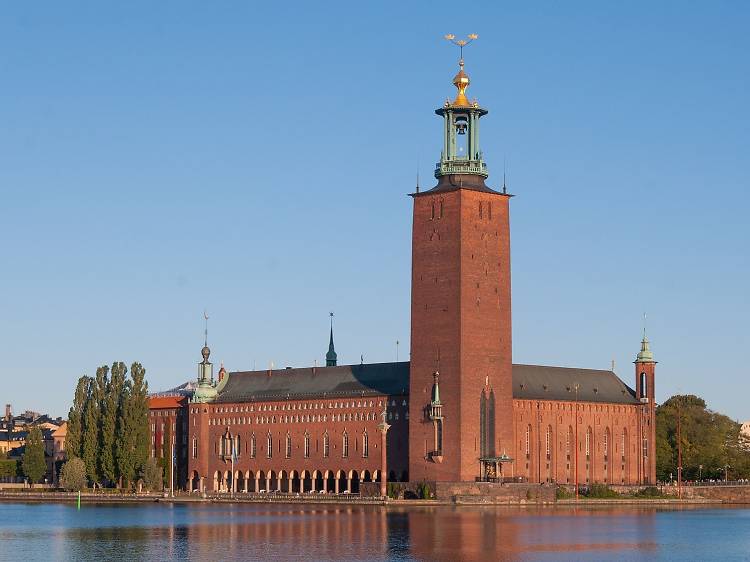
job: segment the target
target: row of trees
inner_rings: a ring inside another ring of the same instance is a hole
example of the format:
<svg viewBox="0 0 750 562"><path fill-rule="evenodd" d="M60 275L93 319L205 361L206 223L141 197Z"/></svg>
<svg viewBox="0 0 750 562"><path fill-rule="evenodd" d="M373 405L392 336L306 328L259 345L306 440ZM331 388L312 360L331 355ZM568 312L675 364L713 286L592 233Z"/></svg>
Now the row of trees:
<svg viewBox="0 0 750 562"><path fill-rule="evenodd" d="M148 400L148 387L145 377L145 369L137 362L131 365L129 376L127 367L121 362L114 362L111 368L104 366L98 368L95 377L84 376L79 379L75 392L74 401L69 413L66 443L68 459L76 458L82 460L89 483L102 486L130 487L144 473L149 455Z"/></svg>
<svg viewBox="0 0 750 562"><path fill-rule="evenodd" d="M740 433L740 424L721 414L708 409L704 400L694 395L678 395L670 398L656 409L656 444L657 478L663 481L669 481L671 477L677 480L678 452L678 418L680 427L679 433L682 457L682 476L684 480L715 479L724 479L726 470L729 470L729 479L737 479L750 478L750 444Z"/></svg>

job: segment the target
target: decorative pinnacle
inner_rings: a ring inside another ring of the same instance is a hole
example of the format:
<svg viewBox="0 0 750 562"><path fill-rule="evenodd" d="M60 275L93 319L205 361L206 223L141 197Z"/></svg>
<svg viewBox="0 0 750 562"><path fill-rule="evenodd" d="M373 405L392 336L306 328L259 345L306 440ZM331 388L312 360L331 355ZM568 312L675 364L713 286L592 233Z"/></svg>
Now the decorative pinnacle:
<svg viewBox="0 0 750 562"><path fill-rule="evenodd" d="M467 107L471 105L465 93L466 90L470 84L470 80L468 75L464 71L463 48L474 40L478 38L478 34L469 34L466 39L456 40L454 34L447 34L444 38L460 48L459 71L453 79L453 83L458 90L457 96L451 104L455 106Z"/></svg>

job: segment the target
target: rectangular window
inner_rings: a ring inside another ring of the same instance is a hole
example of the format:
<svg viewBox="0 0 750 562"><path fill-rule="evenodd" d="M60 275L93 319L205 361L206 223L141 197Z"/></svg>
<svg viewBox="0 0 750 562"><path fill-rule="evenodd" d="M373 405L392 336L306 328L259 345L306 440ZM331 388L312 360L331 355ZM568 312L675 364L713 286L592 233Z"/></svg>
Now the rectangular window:
<svg viewBox="0 0 750 562"><path fill-rule="evenodd" d="M369 441L367 433L366 432L363 436L363 457L365 458L369 457Z"/></svg>

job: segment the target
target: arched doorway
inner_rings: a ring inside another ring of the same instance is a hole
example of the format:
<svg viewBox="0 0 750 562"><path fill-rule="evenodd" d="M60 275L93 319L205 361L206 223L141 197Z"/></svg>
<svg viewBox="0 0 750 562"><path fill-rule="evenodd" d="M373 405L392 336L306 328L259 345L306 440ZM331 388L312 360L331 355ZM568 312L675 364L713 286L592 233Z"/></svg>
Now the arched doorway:
<svg viewBox="0 0 750 562"><path fill-rule="evenodd" d="M243 471L237 471L235 475L236 481L235 492L246 492L246 482Z"/></svg>
<svg viewBox="0 0 750 562"><path fill-rule="evenodd" d="M322 491L324 488L324 484L323 473L317 470L313 472L313 489L316 491Z"/></svg>
<svg viewBox="0 0 750 562"><path fill-rule="evenodd" d="M358 494L359 492L360 477L358 472L356 470L352 470L349 475L350 481L350 493L354 494Z"/></svg>
<svg viewBox="0 0 750 562"><path fill-rule="evenodd" d="M325 485L324 489L329 493L334 493L336 486L336 479L333 471L327 470L324 476L325 481Z"/></svg>
<svg viewBox="0 0 750 562"><path fill-rule="evenodd" d="M253 471L248 471L245 476L248 487L247 488L247 492L257 492L256 483L257 485L256 477Z"/></svg>
<svg viewBox="0 0 750 562"><path fill-rule="evenodd" d="M215 471L213 478L213 491L217 493L220 492L221 487L222 483L222 473L218 471Z"/></svg>
<svg viewBox="0 0 750 562"><path fill-rule="evenodd" d="M369 482L373 481L370 473L368 470L364 470L361 477L361 481L364 482Z"/></svg>
<svg viewBox="0 0 750 562"><path fill-rule="evenodd" d="M336 487L335 489L336 493L342 493L348 489L347 482L346 473L342 470L338 470L336 478Z"/></svg>
<svg viewBox="0 0 750 562"><path fill-rule="evenodd" d="M257 474L257 490L260 492L268 492L268 488L267 479L265 472L261 470Z"/></svg>
<svg viewBox="0 0 750 562"><path fill-rule="evenodd" d="M269 472L269 491L277 491L279 488L279 484L276 472L272 470L272 471Z"/></svg>
<svg viewBox="0 0 750 562"><path fill-rule="evenodd" d="M193 471L190 478L189 484L189 488L191 492L200 491L200 476L197 471Z"/></svg>
<svg viewBox="0 0 750 562"><path fill-rule="evenodd" d="M312 488L312 479L309 471L305 470L301 473L302 487L302 492L305 493L309 492Z"/></svg>
<svg viewBox="0 0 750 562"><path fill-rule="evenodd" d="M283 470L279 472L279 490L286 493L290 491L290 482L288 473Z"/></svg>
<svg viewBox="0 0 750 562"><path fill-rule="evenodd" d="M298 472L293 470L290 473L291 485L291 489L292 493L299 493L301 488L301 484Z"/></svg>

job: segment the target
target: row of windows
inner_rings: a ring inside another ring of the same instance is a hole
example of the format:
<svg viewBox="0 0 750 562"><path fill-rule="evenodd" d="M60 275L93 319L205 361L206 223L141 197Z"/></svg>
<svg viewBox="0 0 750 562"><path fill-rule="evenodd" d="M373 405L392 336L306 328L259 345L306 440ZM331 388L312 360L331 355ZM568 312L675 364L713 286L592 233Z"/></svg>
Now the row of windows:
<svg viewBox="0 0 750 562"><path fill-rule="evenodd" d="M240 435L231 436L228 432L215 443L215 453L223 457L241 457L243 441ZM250 436L249 446L246 442L244 452L249 454L250 458L257 458L257 445L255 433ZM369 437L367 431L364 431L361 437L362 449L362 457L369 458ZM349 458L349 433L345 430L342 436L342 458ZM273 458L273 439L270 431L266 437L266 458ZM293 447L291 435L287 434L285 439L284 448L286 458L291 458ZM330 455L330 438L327 432L323 436L323 457L327 459ZM306 432L304 436L303 453L305 458L310 458L310 435ZM192 441L192 458L198 458L198 440L195 436ZM278 450L281 451L281 440L278 440Z"/></svg>
<svg viewBox="0 0 750 562"><path fill-rule="evenodd" d="M174 410L151 410L150 413L151 417L165 417L174 416L178 413Z"/></svg>
<svg viewBox="0 0 750 562"><path fill-rule="evenodd" d="M322 410L326 408L325 403L305 403L299 404L295 403L278 405L274 404L263 404L257 406L257 412L276 411L317 410ZM328 402L327 409L352 408L371 408L375 406L375 400L361 400L349 402ZM238 406L216 407L211 408L211 413L242 413L255 412L255 405ZM398 402L392 398L390 406L395 408ZM382 400L377 400L377 407L382 408L384 405ZM199 408L192 408L190 413L195 414L199 413ZM403 407L407 407L407 401L404 399L400 402Z"/></svg>
<svg viewBox="0 0 750 562"><path fill-rule="evenodd" d="M561 401L543 401L539 402L531 401L518 401L514 400L515 407L526 410L554 410L573 411L575 402ZM577 411L592 411L606 413L612 412L615 413L634 412L638 406L628 406L605 404L591 404L579 403ZM522 390L526 385L520 384ZM519 415L523 418L523 413Z"/></svg>
<svg viewBox="0 0 750 562"><path fill-rule="evenodd" d="M579 443L579 450L584 450L587 458L590 458L593 444L593 436L592 427L588 426L585 433L584 443ZM545 433L545 451L547 459L551 458L553 441L552 427L548 426ZM602 446L602 451L605 462L609 459L610 437L610 429L607 427L603 435ZM524 449L527 459L531 454L531 441L532 427L529 423L526 428L524 444ZM571 455L571 444L575 440L573 428L569 427L566 435L565 448L565 452L568 457ZM624 461L627 450L627 430L623 428L620 438L620 444L619 451ZM647 439L644 435L643 441L644 445L644 457L647 456ZM615 453L617 453L617 446L615 445Z"/></svg>
<svg viewBox="0 0 750 562"><path fill-rule="evenodd" d="M287 424L292 423L300 423L329 422L328 414L308 415L276 416L256 416L254 423L259 425L281 423ZM357 413L331 414L330 421L335 422L358 421L377 421L379 418L376 412ZM240 418L218 418L209 420L209 425L215 426L244 425L252 424L253 420L249 417L242 417ZM398 421L400 417L398 412L387 412L387 419L390 421ZM404 415L404 419L409 420L409 415L407 411Z"/></svg>

